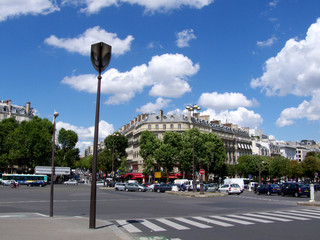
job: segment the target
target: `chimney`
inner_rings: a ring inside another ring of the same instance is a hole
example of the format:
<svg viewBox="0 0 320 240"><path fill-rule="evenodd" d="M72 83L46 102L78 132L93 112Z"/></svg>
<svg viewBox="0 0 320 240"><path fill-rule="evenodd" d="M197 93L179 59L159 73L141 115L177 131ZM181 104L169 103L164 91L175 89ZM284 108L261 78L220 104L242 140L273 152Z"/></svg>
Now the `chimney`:
<svg viewBox="0 0 320 240"><path fill-rule="evenodd" d="M30 102L27 102L26 105L26 114L29 115L30 113Z"/></svg>
<svg viewBox="0 0 320 240"><path fill-rule="evenodd" d="M11 117L11 100L6 100L6 102L8 106L9 113L9 117Z"/></svg>
<svg viewBox="0 0 320 240"><path fill-rule="evenodd" d="M160 118L162 122L163 119L163 110L160 110Z"/></svg>

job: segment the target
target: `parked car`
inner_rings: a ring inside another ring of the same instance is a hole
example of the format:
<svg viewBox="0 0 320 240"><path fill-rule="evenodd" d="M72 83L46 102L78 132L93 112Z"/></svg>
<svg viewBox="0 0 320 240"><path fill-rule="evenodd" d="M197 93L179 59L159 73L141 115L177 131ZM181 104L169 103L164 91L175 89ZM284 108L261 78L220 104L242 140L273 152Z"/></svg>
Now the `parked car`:
<svg viewBox="0 0 320 240"><path fill-rule="evenodd" d="M106 184L105 182L100 180L101 181L96 181L96 186L98 187L102 187L107 186L107 182Z"/></svg>
<svg viewBox="0 0 320 240"><path fill-rule="evenodd" d="M29 182L28 181L27 186L32 187L36 186L43 187L45 186L45 182L43 181L31 181L33 182Z"/></svg>
<svg viewBox="0 0 320 240"><path fill-rule="evenodd" d="M141 184L137 183L126 183L125 186L125 191L138 191L143 192L141 191L145 192L147 189L146 187Z"/></svg>
<svg viewBox="0 0 320 240"><path fill-rule="evenodd" d="M207 188L205 184L203 184L203 190L206 191L207 191ZM200 184L197 184L197 191L200 191Z"/></svg>
<svg viewBox="0 0 320 240"><path fill-rule="evenodd" d="M147 185L147 190L150 191L154 191L154 187L157 185L160 185L156 183L157 184L152 184L148 186Z"/></svg>
<svg viewBox="0 0 320 240"><path fill-rule="evenodd" d="M258 195L263 194L271 195L272 194L276 194L280 195L281 191L281 189L279 185L275 184L269 184L265 185L262 185L258 188L256 192Z"/></svg>
<svg viewBox="0 0 320 240"><path fill-rule="evenodd" d="M76 180L70 179L69 180L64 182L63 184L66 185L78 185L78 182Z"/></svg>
<svg viewBox="0 0 320 240"><path fill-rule="evenodd" d="M219 192L223 193L232 194L238 194L238 196L241 192L242 194L241 187L237 184L226 184L222 185L219 189Z"/></svg>
<svg viewBox="0 0 320 240"><path fill-rule="evenodd" d="M259 189L260 188L264 185L262 184L257 184L259 185L254 185L254 190L253 188L254 193L258 193L257 192Z"/></svg>
<svg viewBox="0 0 320 240"><path fill-rule="evenodd" d="M307 195L305 196L310 197L310 186L305 184L293 183L284 183L281 188L281 195L283 196L288 195L292 195L296 197L298 197L302 195Z"/></svg>
<svg viewBox="0 0 320 240"><path fill-rule="evenodd" d="M11 180L2 180L2 183L0 183L4 186L14 186L12 185L16 186L19 186L19 183L17 181Z"/></svg>
<svg viewBox="0 0 320 240"><path fill-rule="evenodd" d="M115 183L114 189L116 190L114 191L124 191L125 189L125 185L127 184L123 183Z"/></svg>
<svg viewBox="0 0 320 240"><path fill-rule="evenodd" d="M219 188L217 183L212 183L208 184L205 184L207 189L207 191L214 192L216 192Z"/></svg>
<svg viewBox="0 0 320 240"><path fill-rule="evenodd" d="M114 187L115 186L115 182L114 181L106 180L106 182L105 186L108 187Z"/></svg>
<svg viewBox="0 0 320 240"><path fill-rule="evenodd" d="M155 185L154 188L154 192L162 192L171 191L172 187L172 185L168 184L158 184L160 185Z"/></svg>

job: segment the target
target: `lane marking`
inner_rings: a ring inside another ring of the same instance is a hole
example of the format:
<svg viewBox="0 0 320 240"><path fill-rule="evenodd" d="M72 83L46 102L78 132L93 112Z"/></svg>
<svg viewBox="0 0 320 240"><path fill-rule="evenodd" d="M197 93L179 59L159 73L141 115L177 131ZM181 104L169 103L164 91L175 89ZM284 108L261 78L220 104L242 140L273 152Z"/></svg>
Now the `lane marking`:
<svg viewBox="0 0 320 240"><path fill-rule="evenodd" d="M202 217L192 217L195 219L206 222L207 223L209 223L225 227L229 227L234 226L234 225L227 223L211 219Z"/></svg>
<svg viewBox="0 0 320 240"><path fill-rule="evenodd" d="M310 220L312 219L300 217L291 216L277 213L271 213L267 212L269 213L262 212L264 213L260 213L258 214L269 215L279 217L287 218L291 219L302 220Z"/></svg>
<svg viewBox="0 0 320 240"><path fill-rule="evenodd" d="M194 226L201 228L212 228L212 226L207 225L200 223L184 218L173 218L177 220L188 224Z"/></svg>
<svg viewBox="0 0 320 240"><path fill-rule="evenodd" d="M229 217L238 218L246 220L259 222L262 223L273 223L273 221L266 220L262 219L258 219L256 218L243 216L235 215L226 215Z"/></svg>
<svg viewBox="0 0 320 240"><path fill-rule="evenodd" d="M162 223L178 230L187 230L191 228L189 228L176 223L164 218L160 218L158 219L154 219Z"/></svg>
<svg viewBox="0 0 320 240"><path fill-rule="evenodd" d="M279 217L265 216L259 215L259 213L255 214L243 214L245 215L255 217L263 218L272 220L284 222L288 222L293 221L293 220L278 218Z"/></svg>
<svg viewBox="0 0 320 240"><path fill-rule="evenodd" d="M254 224L254 223L246 221L234 219L226 217L218 216L210 216L210 218L213 218L227 221L232 222L233 222L244 225L249 225Z"/></svg>
<svg viewBox="0 0 320 240"><path fill-rule="evenodd" d="M166 231L167 230L163 228L155 224L154 224L151 222L147 220L142 220L141 224L142 224L147 227L156 232L162 231Z"/></svg>
<svg viewBox="0 0 320 240"><path fill-rule="evenodd" d="M140 230L134 226L126 220L116 220L116 221L120 226L121 227L122 227L128 231L128 232L133 233L137 233L142 231Z"/></svg>

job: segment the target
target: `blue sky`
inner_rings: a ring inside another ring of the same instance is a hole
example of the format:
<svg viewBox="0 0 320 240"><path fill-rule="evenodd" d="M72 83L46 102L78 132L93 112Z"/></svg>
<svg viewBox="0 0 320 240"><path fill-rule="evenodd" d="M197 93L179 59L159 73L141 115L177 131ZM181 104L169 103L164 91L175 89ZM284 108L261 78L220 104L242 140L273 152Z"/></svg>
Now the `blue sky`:
<svg viewBox="0 0 320 240"><path fill-rule="evenodd" d="M54 109L59 113L57 126L76 131L79 137L78 147L82 150L92 143L95 110L97 74L90 62L90 44L102 41L112 46L112 58L109 66L103 74L100 116L100 140L115 131L141 113L159 112L160 108L167 112L183 113L187 105L196 103L202 107L201 113L224 122L231 122L243 127L257 128L279 140L296 141L308 138L319 142L320 97L320 1L314 0L128 0L0 0L0 77L1 83L0 96L1 100L11 99L14 105L24 105L28 100L38 116L52 120Z"/></svg>

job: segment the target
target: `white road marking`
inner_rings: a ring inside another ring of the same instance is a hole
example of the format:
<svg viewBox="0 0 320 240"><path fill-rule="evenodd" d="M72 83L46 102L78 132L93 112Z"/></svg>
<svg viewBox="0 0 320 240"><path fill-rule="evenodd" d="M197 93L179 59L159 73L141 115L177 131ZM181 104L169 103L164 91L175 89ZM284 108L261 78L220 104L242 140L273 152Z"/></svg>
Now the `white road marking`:
<svg viewBox="0 0 320 240"><path fill-rule="evenodd" d="M161 231L165 231L167 230L163 228L158 226L147 220L142 220L141 223L142 224L147 227L156 232Z"/></svg>
<svg viewBox="0 0 320 240"><path fill-rule="evenodd" d="M211 219L202 217L192 217L195 219L209 223L225 227L229 227L234 226L234 225L227 223Z"/></svg>
<svg viewBox="0 0 320 240"><path fill-rule="evenodd" d="M256 214L243 214L245 215L255 217L263 218L272 220L284 222L288 222L292 221L292 220L280 218L278 217L267 216Z"/></svg>
<svg viewBox="0 0 320 240"><path fill-rule="evenodd" d="M201 228L212 228L212 226L207 225L200 223L190 220L186 219L187 218L183 218L179 217L181 218L173 218L177 220L188 224L191 225Z"/></svg>
<svg viewBox="0 0 320 240"><path fill-rule="evenodd" d="M173 222L164 218L160 218L158 219L154 219L162 223L178 230L185 230L190 229L190 228L183 226L179 224Z"/></svg>
<svg viewBox="0 0 320 240"><path fill-rule="evenodd" d="M243 216L235 215L226 215L229 217L238 218L246 220L259 222L264 223L273 223L273 221L266 220L262 219L258 219L256 218Z"/></svg>
<svg viewBox="0 0 320 240"><path fill-rule="evenodd" d="M128 232L133 233L141 232L141 230L140 230L134 226L126 220L117 220L116 223L117 221L119 225L128 231Z"/></svg>
<svg viewBox="0 0 320 240"><path fill-rule="evenodd" d="M209 216L212 218L223 220L231 222L233 222L244 225L249 225L254 224L254 223L246 221L235 219L226 217L218 216Z"/></svg>
<svg viewBox="0 0 320 240"><path fill-rule="evenodd" d="M282 214L277 213L279 212L274 213L264 212L262 213L258 213L260 214L273 216L286 218L298 220L310 220L312 219L300 217L290 216Z"/></svg>

